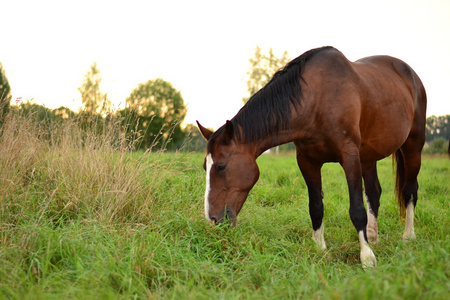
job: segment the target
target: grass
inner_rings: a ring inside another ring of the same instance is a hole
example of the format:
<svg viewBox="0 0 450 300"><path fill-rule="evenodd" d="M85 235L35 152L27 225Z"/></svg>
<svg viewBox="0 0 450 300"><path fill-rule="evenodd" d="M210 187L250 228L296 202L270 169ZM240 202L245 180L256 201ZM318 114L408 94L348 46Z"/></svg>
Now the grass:
<svg viewBox="0 0 450 300"><path fill-rule="evenodd" d="M328 164L323 169L323 181L325 212L325 238L329 249L324 253L319 252L312 240L306 187L292 155L263 155L258 160L262 175L243 208L236 228L208 225L203 216L204 173L202 167L203 155L176 153L129 153L126 146L118 145L106 134L101 137L84 132L73 122L55 130L50 138L37 124L19 117L7 120L0 143L0 299L161 299L328 299L446 299L450 293L449 232L450 159L443 157L424 157L419 180L419 198L415 220L417 240L405 244L401 238L404 230L393 196L394 183L390 158L379 162L379 175L383 191L381 202L379 226L380 242L372 246L379 263L378 268L364 271L360 266L358 238L348 215L348 193L342 170L337 164Z"/></svg>

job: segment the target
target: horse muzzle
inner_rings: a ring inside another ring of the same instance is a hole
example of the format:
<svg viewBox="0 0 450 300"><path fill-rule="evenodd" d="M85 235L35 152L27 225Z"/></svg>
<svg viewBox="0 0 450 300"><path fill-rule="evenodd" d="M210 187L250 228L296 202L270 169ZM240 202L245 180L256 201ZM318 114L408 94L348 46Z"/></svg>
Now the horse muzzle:
<svg viewBox="0 0 450 300"><path fill-rule="evenodd" d="M228 224L232 226L236 226L237 224L237 217L235 213L228 207L226 207L224 211L223 211L218 215L209 215L208 219L211 223L215 225L220 224L224 224L222 223Z"/></svg>

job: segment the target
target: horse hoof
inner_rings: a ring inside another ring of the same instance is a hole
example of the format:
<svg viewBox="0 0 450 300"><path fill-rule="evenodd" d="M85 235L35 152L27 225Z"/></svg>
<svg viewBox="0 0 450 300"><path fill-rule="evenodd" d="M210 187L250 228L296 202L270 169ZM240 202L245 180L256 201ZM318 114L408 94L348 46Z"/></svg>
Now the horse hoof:
<svg viewBox="0 0 450 300"><path fill-rule="evenodd" d="M323 224L319 229L313 232L313 239L318 247L322 252L325 252L326 248L326 244L324 238L324 229Z"/></svg>
<svg viewBox="0 0 450 300"><path fill-rule="evenodd" d="M327 248L326 245L325 241L323 239L321 240L322 239L317 239L313 237L313 239L317 247L321 252L325 252Z"/></svg>
<svg viewBox="0 0 450 300"><path fill-rule="evenodd" d="M361 252L361 261L363 269L372 268L376 267L377 265L377 261L375 256L373 252L370 248L365 249L367 250Z"/></svg>
<svg viewBox="0 0 450 300"><path fill-rule="evenodd" d="M377 262L375 257L371 258L369 258L363 261L362 264L363 269L371 268L375 268L377 266Z"/></svg>
<svg viewBox="0 0 450 300"><path fill-rule="evenodd" d="M416 238L416 236L414 232L408 233L405 232L403 235L403 240L406 242L413 240L417 239Z"/></svg>

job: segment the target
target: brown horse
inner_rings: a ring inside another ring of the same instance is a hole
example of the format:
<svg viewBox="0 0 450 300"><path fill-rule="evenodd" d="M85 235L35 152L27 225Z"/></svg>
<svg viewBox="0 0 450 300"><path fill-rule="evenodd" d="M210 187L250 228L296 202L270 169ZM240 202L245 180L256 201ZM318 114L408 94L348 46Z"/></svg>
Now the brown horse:
<svg viewBox="0 0 450 300"><path fill-rule="evenodd" d="M286 65L283 69L277 72L269 83L252 97L233 119L213 133L198 123L200 131L208 142L204 168L206 172L205 217L215 224L227 218L234 224L250 190L258 180L259 174L256 158L266 150L277 145L294 141L297 151L297 161L308 188L310 213L313 230L313 238L322 250L326 249L324 237L321 168L325 162L339 162L344 170L348 185L350 201L350 218L358 233L361 249L361 260L364 267L376 266L376 259L367 241L378 240L377 221L381 189L377 174L376 162L394 153L397 164L397 182L396 189L401 210L406 216L404 239L415 238L413 222L418 188L417 178L421 164L421 152L425 139L426 93L419 77L404 61L388 56L373 56L351 62L339 51L332 47L323 47L306 52ZM363 204L363 178L368 211L367 215Z"/></svg>

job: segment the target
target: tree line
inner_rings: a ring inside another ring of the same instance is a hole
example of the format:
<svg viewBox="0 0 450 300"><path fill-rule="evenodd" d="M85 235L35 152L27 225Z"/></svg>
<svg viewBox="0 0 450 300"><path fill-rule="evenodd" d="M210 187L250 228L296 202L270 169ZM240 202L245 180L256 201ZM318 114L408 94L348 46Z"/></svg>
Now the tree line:
<svg viewBox="0 0 450 300"><path fill-rule="evenodd" d="M181 124L187 114L187 109L181 94L172 84L160 78L140 83L126 99L126 107L121 109L113 110L111 102L107 94L101 91L100 86L102 77L95 61L83 78L82 83L78 90L81 96L82 108L77 113L64 106L52 110L42 105L18 101L17 105L10 105L11 99L11 89L4 70L0 63L0 106L2 110L0 114L0 123L8 113L14 114L19 113L27 117L31 117L43 125L54 125L67 121L76 120L84 128L91 128L100 134L108 127L114 126L118 129L125 132L125 140L133 140L133 150L146 150L150 148L154 150L164 149L175 150L181 148L192 130L192 126L182 127Z"/></svg>
<svg viewBox="0 0 450 300"><path fill-rule="evenodd" d="M423 152L429 154L441 154L448 153L450 156L450 115L434 116L435 115L426 118L426 144Z"/></svg>
<svg viewBox="0 0 450 300"><path fill-rule="evenodd" d="M21 113L32 116L45 123L55 123L76 118L82 122L83 126L95 126L97 131L102 132L105 126L109 126L111 122L125 129L127 139L136 141L134 149L141 150L163 148L173 150L183 148L189 151L204 151L205 143L193 124L181 125L187 113L187 109L180 92L173 87L171 83L159 78L141 83L136 87L126 99L126 108L113 111L111 102L107 94L100 90L101 79L100 72L95 61L83 78L81 85L78 89L80 93L83 107L79 112L74 112L65 107L50 109L41 105L25 102L10 109L11 95L11 89L4 70L0 62L0 127L5 115L11 110L12 113ZM255 93L269 82L274 73L281 68L290 60L289 55L286 51L278 58L271 48L267 54L263 53L260 47L256 47L254 56L249 59L250 66L245 80L247 85L248 96L243 98L244 104ZM444 116L429 116L426 121L426 144L424 152L429 153L445 153L450 139L450 115ZM291 144L281 146L280 150L290 151L296 148Z"/></svg>

